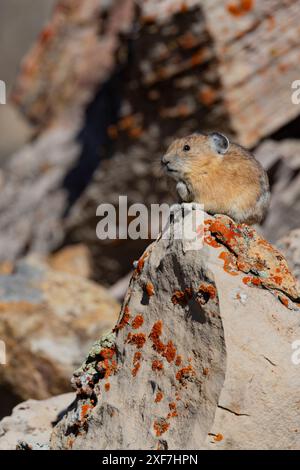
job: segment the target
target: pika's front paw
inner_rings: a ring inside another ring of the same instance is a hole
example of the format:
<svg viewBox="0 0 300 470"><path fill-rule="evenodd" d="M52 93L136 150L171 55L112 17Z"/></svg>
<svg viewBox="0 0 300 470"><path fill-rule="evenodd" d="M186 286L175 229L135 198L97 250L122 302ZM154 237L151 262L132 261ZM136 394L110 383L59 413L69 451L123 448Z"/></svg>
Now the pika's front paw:
<svg viewBox="0 0 300 470"><path fill-rule="evenodd" d="M176 189L179 196L182 201L188 201L190 197L190 194L187 185L183 181L179 181L176 186Z"/></svg>

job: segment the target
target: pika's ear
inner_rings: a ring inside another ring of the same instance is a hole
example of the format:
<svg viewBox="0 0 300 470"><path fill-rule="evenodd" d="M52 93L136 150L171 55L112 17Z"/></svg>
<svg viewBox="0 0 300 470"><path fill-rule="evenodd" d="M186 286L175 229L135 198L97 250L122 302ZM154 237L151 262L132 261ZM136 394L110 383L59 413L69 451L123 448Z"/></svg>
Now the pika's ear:
<svg viewBox="0 0 300 470"><path fill-rule="evenodd" d="M222 155L226 154L229 148L230 144L229 140L226 136L222 134L217 132L214 132L209 134L209 139L212 147L217 153Z"/></svg>

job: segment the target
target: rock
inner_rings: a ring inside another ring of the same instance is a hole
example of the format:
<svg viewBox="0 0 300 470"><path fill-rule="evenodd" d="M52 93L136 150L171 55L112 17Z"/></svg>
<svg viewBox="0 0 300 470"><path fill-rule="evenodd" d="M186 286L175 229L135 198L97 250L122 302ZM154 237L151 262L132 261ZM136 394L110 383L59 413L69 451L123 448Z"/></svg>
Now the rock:
<svg viewBox="0 0 300 470"><path fill-rule="evenodd" d="M292 231L287 235L278 241L277 244L278 247L282 252L285 256L296 277L300 282L300 228Z"/></svg>
<svg viewBox="0 0 300 470"><path fill-rule="evenodd" d="M66 244L83 243L89 246L94 261L93 278L106 285L113 285L131 270L131 261L139 256L149 242L124 240L105 244L96 239L95 229L97 224L96 209L102 202L117 205L119 195L128 194L128 204L142 202L147 204L173 201L167 185L161 176L158 161L171 139L197 131L218 130L226 132L241 143L252 146L299 115L299 107L293 105L290 98L291 90L286 84L298 78L298 32L299 14L295 0L283 5L277 0L260 3L248 1L246 9L226 5L220 0L207 2L195 0L133 1L101 0L59 0L51 18L23 62L13 96L15 103L35 128L35 139L13 158L14 166L9 159L1 177L0 234L0 261L15 260L27 253L36 252L47 254ZM268 232L274 236L279 228L272 223Z"/></svg>
<svg viewBox="0 0 300 470"><path fill-rule="evenodd" d="M93 270L92 269L92 263L91 256L90 252L86 246L82 244L75 245L67 246L50 256L47 261L51 268L55 270L67 273L72 274L86 278L91 278Z"/></svg>
<svg viewBox="0 0 300 470"><path fill-rule="evenodd" d="M41 127L49 126L55 122L76 117L92 98L96 91L98 86L104 83L110 77L116 64L115 55L120 46L120 36L127 33L131 26L133 18L133 0L124 0L121 4L114 0L106 2L84 0L80 2L76 0L59 0L51 18L41 32L35 44L29 53L24 59L21 67L19 79L16 84L12 97L13 100L30 120ZM49 92L49 83L51 83L51 92Z"/></svg>
<svg viewBox="0 0 300 470"><path fill-rule="evenodd" d="M45 132L33 142L27 145L10 158L0 175L1 202L0 207L0 261L16 261L26 252L32 252L45 254L61 245L65 234L63 219L68 199L68 193L63 187L63 182L66 175L74 165L80 153L80 146L74 141L76 133L73 126L65 126L64 129L57 127Z"/></svg>
<svg viewBox="0 0 300 470"><path fill-rule="evenodd" d="M285 85L299 78L299 67L297 63L299 9L296 0L283 4L277 0L270 0L261 4L252 0L225 4L222 0L203 1L193 0L147 0L127 0L120 3L115 0L105 2L84 0L79 3L74 0L60 0L48 24L41 33L37 42L24 61L14 98L26 115L35 122L44 125L56 119L58 114L75 110L90 100L93 87L109 78L115 61L114 56L119 51L121 34L130 41L118 56L121 61L131 60L131 69L140 72L134 74L135 87L132 91L136 94L143 93L142 108L136 109L128 118L135 122L138 113L158 100L164 89L164 99L158 108L160 118L171 121L177 118L197 119L198 113L205 118L206 107L218 117L220 112L227 115L231 130L243 145L253 146L260 140L299 115L299 109L291 101L291 89ZM126 126L133 138L139 137L146 125L138 119L135 126ZM172 103L168 101L169 87L176 93ZM90 89L79 92L81 85L87 83ZM201 81L195 73L200 65ZM110 132L114 136L118 130L115 126ZM129 59L126 47L132 51ZM136 15L134 7L137 3L138 9ZM129 105L136 105L133 99ZM284 110L280 113L276 112L280 108Z"/></svg>
<svg viewBox="0 0 300 470"><path fill-rule="evenodd" d="M177 238L183 220L180 212L176 214L175 222L149 247L140 259L131 280L117 325L112 332L95 343L84 363L73 375L73 384L77 391L76 404L54 428L51 438L51 449L300 449L299 416L299 397L300 375L292 360L292 342L300 337L300 288L290 271L283 256L251 228L236 224L226 216L214 217L204 214L204 224L197 225L197 239L189 239L194 212L190 211L184 218L186 238ZM201 233L204 237L203 247L201 241Z"/></svg>
<svg viewBox="0 0 300 470"><path fill-rule="evenodd" d="M52 430L54 422L58 419L58 415L66 409L74 399L74 393L68 393L40 401L34 400L29 400L18 405L14 408L11 416L5 418L0 421L0 450L15 450L19 441L26 441L28 448L39 448L41 449L49 447L49 440ZM39 444L35 445L38 438Z"/></svg>
<svg viewBox="0 0 300 470"><path fill-rule="evenodd" d="M69 379L72 372L82 361L86 351L100 334L113 327L119 311L119 305L104 288L81 277L52 270L36 259L31 258L19 262L14 273L10 275L0 275L0 339L6 343L6 365L1 367L0 383L23 399L32 398L43 399L69 390Z"/></svg>
<svg viewBox="0 0 300 470"><path fill-rule="evenodd" d="M276 141L268 140L262 143L256 150L256 156L268 171L272 193L270 209L262 227L262 234L269 240L275 242L284 236L292 229L298 228L299 224L300 202L300 141L297 139L287 139L280 141Z"/></svg>

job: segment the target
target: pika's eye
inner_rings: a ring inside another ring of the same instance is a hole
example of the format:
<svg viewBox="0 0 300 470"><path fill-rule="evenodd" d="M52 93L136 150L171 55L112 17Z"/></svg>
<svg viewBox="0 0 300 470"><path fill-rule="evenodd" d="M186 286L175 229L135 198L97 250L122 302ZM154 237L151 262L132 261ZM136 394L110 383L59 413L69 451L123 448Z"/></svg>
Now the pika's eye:
<svg viewBox="0 0 300 470"><path fill-rule="evenodd" d="M190 150L190 146L186 144L187 145L184 145L183 149L186 153L187 152Z"/></svg>

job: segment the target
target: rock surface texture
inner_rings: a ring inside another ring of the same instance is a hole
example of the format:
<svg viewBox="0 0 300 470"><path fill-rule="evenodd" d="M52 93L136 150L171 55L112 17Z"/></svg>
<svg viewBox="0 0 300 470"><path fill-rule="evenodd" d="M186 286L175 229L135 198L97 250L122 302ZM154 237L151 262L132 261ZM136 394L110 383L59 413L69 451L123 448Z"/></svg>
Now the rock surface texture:
<svg viewBox="0 0 300 470"><path fill-rule="evenodd" d="M278 248L282 251L286 258L294 274L300 282L300 229L293 230L287 235L280 240L279 240L277 244Z"/></svg>
<svg viewBox="0 0 300 470"><path fill-rule="evenodd" d="M41 399L70 390L69 379L74 369L81 363L86 351L100 335L114 326L119 310L119 305L103 287L78 276L52 270L41 262L31 258L19 262L14 273L10 275L0 275L0 338L6 343L6 365L1 366L0 384L24 399L31 398Z"/></svg>
<svg viewBox="0 0 300 470"><path fill-rule="evenodd" d="M184 215L184 219L179 211L166 232L150 245L139 261L130 283L118 323L112 332L95 343L82 367L74 373L73 383L77 391L77 400L73 407L55 427L51 439L51 449L255 449L300 448L299 417L299 395L300 377L298 368L291 362L292 342L300 336L300 289L281 254L249 227L236 224L224 216L214 218L204 213L205 223L197 227L198 238L191 244L187 238L179 239L175 236L183 221L190 235L194 211ZM200 235L204 235L204 243L201 248Z"/></svg>
<svg viewBox="0 0 300 470"><path fill-rule="evenodd" d="M18 405L14 409L12 415L3 419L0 423L0 450L15 450L19 442L26 440L26 445L30 448L42 449L49 447L49 439L53 428L53 424L58 418L59 413L68 407L74 398L74 393L68 393L40 401L34 400L29 400ZM38 439L38 445L35 444Z"/></svg>

